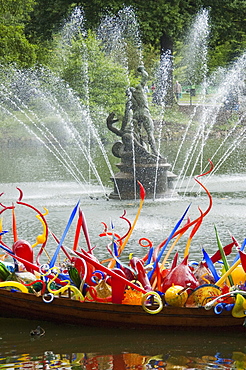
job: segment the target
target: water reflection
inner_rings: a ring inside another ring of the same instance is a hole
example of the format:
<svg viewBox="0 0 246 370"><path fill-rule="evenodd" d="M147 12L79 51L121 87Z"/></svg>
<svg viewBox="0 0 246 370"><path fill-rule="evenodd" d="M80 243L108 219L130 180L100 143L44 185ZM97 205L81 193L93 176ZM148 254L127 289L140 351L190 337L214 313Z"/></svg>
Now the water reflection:
<svg viewBox="0 0 246 370"><path fill-rule="evenodd" d="M3 182L47 181L69 181L73 180L72 176L56 158L44 147L37 143L20 143L16 142L9 145L3 145L2 158L0 165L0 169L1 177ZM238 174L246 172L246 161L245 163L246 148L243 142L237 147L220 167L216 174ZM98 171L105 186L114 187L110 179L111 175L98 148L95 148L93 155L93 161L96 165ZM163 149L170 165L174 162L177 151L179 147L179 141L171 140L163 143ZM77 148L68 148L72 153L73 160L83 173L86 181L90 180L88 168L82 155L78 152ZM223 139L210 139L204 148L204 162L207 163L207 159L212 157L218 147L221 143ZM179 159L174 169L174 173L178 174L182 167L186 152L192 143L187 139ZM115 165L119 160L111 154L111 144L106 148L115 173L119 171ZM219 152L213 160L215 166L221 158ZM232 142L232 141L222 145L225 152ZM195 174L199 174L201 170L198 165ZM187 175L188 177L190 172L188 169Z"/></svg>
<svg viewBox="0 0 246 370"><path fill-rule="evenodd" d="M39 323L22 320L0 319L1 328L0 333L0 360L1 368L8 369L68 369L103 370L109 369L116 370L139 369L220 369L246 369L246 361L244 333L212 333L208 331L173 331L167 330L157 331L115 329L78 327L70 325L57 325L45 322L41 323L45 330L45 336L38 338L30 338L30 332Z"/></svg>
<svg viewBox="0 0 246 370"><path fill-rule="evenodd" d="M42 356L31 356L23 353L20 357L16 356L11 356L6 359L4 357L0 359L1 368L10 369L69 369L98 370L124 370L131 369L146 370L155 369L159 370L164 369L168 370L180 369L178 370L187 369L245 369L246 363L245 356L243 353L237 352L233 353L231 358L222 358L220 354L216 354L215 356L202 356L201 358L185 356L163 359L162 356L146 356L135 353L126 353L115 355L99 355L91 353L56 354L51 351L46 351Z"/></svg>

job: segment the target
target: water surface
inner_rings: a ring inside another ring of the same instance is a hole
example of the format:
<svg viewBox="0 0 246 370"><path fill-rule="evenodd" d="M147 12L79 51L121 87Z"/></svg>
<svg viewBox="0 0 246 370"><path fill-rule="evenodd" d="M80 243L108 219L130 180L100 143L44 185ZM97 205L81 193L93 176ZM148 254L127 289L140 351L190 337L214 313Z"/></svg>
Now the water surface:
<svg viewBox="0 0 246 370"><path fill-rule="evenodd" d="M34 321L6 319L2 318L0 322L0 343L1 367L5 369L29 368L36 369L66 368L99 369L201 369L246 369L245 334L236 331L215 332L195 330L150 330L90 328ZM79 199L85 215L91 241L99 260L109 256L106 248L109 241L99 237L104 228L103 222L110 226L113 221L116 232L123 236L128 226L120 217L125 209L130 222L134 220L139 204L139 200L123 201L108 200L100 186L95 184L85 185L76 182L41 146L28 146L10 147L2 151L0 191L5 193L0 197L4 205L10 205L18 199L20 194L16 187L23 191L23 201L42 210L45 206L49 212L47 219L50 229L60 238L73 208ZM241 244L245 237L246 214L245 185L246 175L243 146L227 164L225 168L209 179L206 185L213 195L213 206L193 240L190 251L190 258L197 261L201 260L201 248L205 247L208 253L213 253L217 248L214 229L215 224L223 244L229 244L232 233ZM194 189L194 180L185 179L180 194L185 191L188 181L189 186L185 196L178 195L162 200L146 200L139 219L122 257L127 261L130 252L140 257L145 253L139 243L139 238L148 237L155 247L166 238L189 204L192 204L188 215L193 219L199 216L199 207L204 211L208 206L208 199L205 192L197 193L197 185ZM18 206L16 210L18 235L34 245L37 235L42 232L42 226L36 217L36 213L24 206ZM41 324L46 334L40 338L31 338L29 332ZM4 230L11 230L11 214L6 211L3 215ZM71 247L73 242L75 225L73 224L64 244ZM47 246L51 256L57 244L49 237ZM188 235L180 242L178 249L182 254ZM10 232L4 236L5 243L11 245L12 237ZM112 190L110 179L104 182L108 193ZM81 246L86 248L85 239L81 236Z"/></svg>

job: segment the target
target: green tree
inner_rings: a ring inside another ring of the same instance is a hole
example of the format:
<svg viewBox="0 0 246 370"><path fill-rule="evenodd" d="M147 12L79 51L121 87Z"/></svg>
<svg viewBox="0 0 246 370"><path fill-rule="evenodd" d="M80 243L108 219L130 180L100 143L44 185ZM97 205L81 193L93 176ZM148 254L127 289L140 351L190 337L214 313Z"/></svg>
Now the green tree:
<svg viewBox="0 0 246 370"><path fill-rule="evenodd" d="M54 34L56 34L62 26L65 20L70 14L77 3L76 1L66 0L36 0L33 10L30 14L31 18L26 27L26 33L30 39L34 42L43 42L52 39Z"/></svg>
<svg viewBox="0 0 246 370"><path fill-rule="evenodd" d="M25 34L25 24L29 19L29 15L33 8L34 0L0 0L0 63L15 63L22 67L30 66L36 62L36 47L29 42Z"/></svg>
<svg viewBox="0 0 246 370"><path fill-rule="evenodd" d="M181 40L184 30L188 28L195 14L202 8L209 9L210 13L212 30L209 45L209 67L213 69L220 65L225 65L238 56L245 49L246 39L245 22L246 0L223 0L223 7L220 0L151 0L147 1L139 0L68 0L36 0L35 5L33 0L0 0L0 17L5 19L3 24L15 26L20 23L25 26L25 35L30 44L37 44L36 54L40 62L46 62L45 58L49 53L49 42L61 27L64 21L76 6L81 6L85 13L86 29L95 30L100 23L101 19L107 15L114 15L124 7L133 7L140 26L140 33L143 43L152 47L157 51L169 49L173 49L175 44ZM23 31L18 28L18 34ZM5 46L7 40L3 42Z"/></svg>
<svg viewBox="0 0 246 370"><path fill-rule="evenodd" d="M24 27L20 26L8 26L1 24L0 27L0 64L11 63L15 63L21 67L27 67L33 65L36 61L36 50L35 46L30 44L26 38L24 34Z"/></svg>
<svg viewBox="0 0 246 370"><path fill-rule="evenodd" d="M88 32L87 38L81 34L71 40L69 44L64 43L57 37L56 42L58 46L54 51L50 67L58 73L62 79L68 82L70 87L76 92L81 100L85 105L89 102L92 113L96 107L106 108L110 111L115 111L116 113L123 114L124 103L125 99L125 92L128 82L125 68L111 57L105 54L101 46L94 33Z"/></svg>
<svg viewBox="0 0 246 370"><path fill-rule="evenodd" d="M85 12L86 24L86 29L95 29L100 23L101 19L107 15L113 15L123 8L131 6L136 12L139 23L140 21L141 35L144 43L150 44L159 49L172 44L174 37L179 37L184 25L188 23L191 17L199 8L202 4L201 0L196 1L186 0L151 0L147 1L137 0L83 0L79 1L65 0L37 0L32 16L31 21L26 30L34 37L41 37L44 39L52 38L52 36L59 28L64 20L69 14L74 6L81 6Z"/></svg>
<svg viewBox="0 0 246 370"><path fill-rule="evenodd" d="M223 7L220 0L203 0L204 6L210 9L211 25L211 35L209 55L210 55L210 69L213 69L218 66L224 66L236 58L245 50L246 42L246 0L223 0Z"/></svg>
<svg viewBox="0 0 246 370"><path fill-rule="evenodd" d="M130 6L135 10L137 18L140 24L141 36L143 43L151 46L158 50L172 49L175 42L179 41L184 31L190 24L194 15L202 8L209 9L210 13L212 29L210 43L210 67L215 68L220 62L225 64L239 55L245 49L246 29L245 21L246 5L246 0L223 0L223 6L220 0L151 0L147 1L139 0L82 0L78 1L68 0L36 0L36 4L31 16L31 20L26 27L26 31L30 40L37 42L52 39L53 35L61 26L64 20L75 6L80 6L84 9L86 22L86 28L94 30L99 24L102 18L106 15L112 15L116 13L125 6Z"/></svg>
<svg viewBox="0 0 246 370"><path fill-rule="evenodd" d="M35 5L35 0L0 0L0 12L1 22L5 24L12 24L23 23L29 20L30 18L30 13L33 9L34 3Z"/></svg>

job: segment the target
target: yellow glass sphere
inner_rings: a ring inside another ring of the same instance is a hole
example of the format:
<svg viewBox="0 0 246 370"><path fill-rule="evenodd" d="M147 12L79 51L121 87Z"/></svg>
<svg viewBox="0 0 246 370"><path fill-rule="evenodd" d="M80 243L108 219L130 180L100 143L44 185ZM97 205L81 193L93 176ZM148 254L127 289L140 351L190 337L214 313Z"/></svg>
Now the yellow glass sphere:
<svg viewBox="0 0 246 370"><path fill-rule="evenodd" d="M165 300L168 305L178 307L183 307L185 304L187 300L188 296L188 294L186 290L184 290L184 287L178 285L174 285L167 289L167 290L165 293Z"/></svg>
<svg viewBox="0 0 246 370"><path fill-rule="evenodd" d="M244 284L246 280L246 274L242 266L240 265L233 270L231 274L234 284L235 285Z"/></svg>

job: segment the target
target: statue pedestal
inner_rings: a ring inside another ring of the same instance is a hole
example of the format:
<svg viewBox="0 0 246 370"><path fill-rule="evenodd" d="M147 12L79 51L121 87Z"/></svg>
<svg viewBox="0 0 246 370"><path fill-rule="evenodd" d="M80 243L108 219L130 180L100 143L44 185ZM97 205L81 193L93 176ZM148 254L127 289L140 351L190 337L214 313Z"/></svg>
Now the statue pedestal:
<svg viewBox="0 0 246 370"><path fill-rule="evenodd" d="M139 197L139 187L136 181L140 181L144 187L146 192L146 199L157 198L163 198L169 196L170 192L173 187L173 180L177 177L169 171L170 165L166 162L163 163L160 159L160 163L136 163L134 166L126 163L122 163L122 162L117 165L120 171L111 179L114 183L114 191L108 196L112 199L135 199L135 197Z"/></svg>

